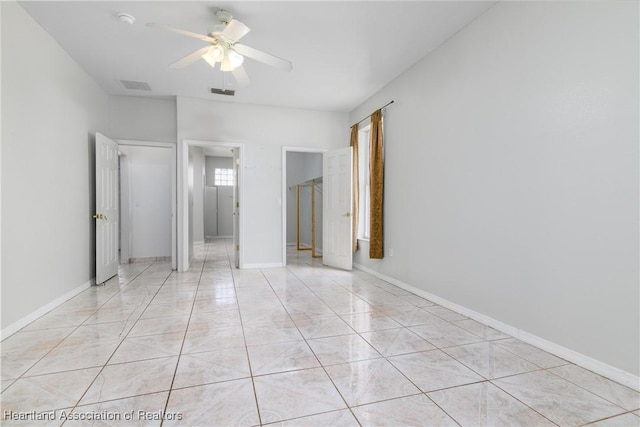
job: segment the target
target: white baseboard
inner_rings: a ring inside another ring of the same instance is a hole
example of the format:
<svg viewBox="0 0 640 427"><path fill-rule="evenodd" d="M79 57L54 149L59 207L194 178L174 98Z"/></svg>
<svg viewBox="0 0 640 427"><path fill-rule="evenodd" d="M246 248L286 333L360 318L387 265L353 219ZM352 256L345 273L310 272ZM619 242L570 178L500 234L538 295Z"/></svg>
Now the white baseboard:
<svg viewBox="0 0 640 427"><path fill-rule="evenodd" d="M517 338L521 340L573 363L586 369L601 375L626 386L640 392L640 377L634 375L618 368L612 366L583 354L524 331L519 331Z"/></svg>
<svg viewBox="0 0 640 427"><path fill-rule="evenodd" d="M269 268L277 268L286 266L281 262L278 262L276 263L261 263L243 264L241 268L244 269L250 269Z"/></svg>
<svg viewBox="0 0 640 427"><path fill-rule="evenodd" d="M487 316L423 290L381 273L360 264L354 263L354 267L399 287L458 313L516 338L584 368L640 392L640 377L570 349Z"/></svg>
<svg viewBox="0 0 640 427"><path fill-rule="evenodd" d="M169 256L161 256L157 257L148 257L134 258L130 258L128 259L128 263L138 263L159 262L166 262L171 261L171 257Z"/></svg>
<svg viewBox="0 0 640 427"><path fill-rule="evenodd" d="M7 338L37 319L75 296L95 284L95 278L73 289L33 312L8 326L0 331L0 341Z"/></svg>

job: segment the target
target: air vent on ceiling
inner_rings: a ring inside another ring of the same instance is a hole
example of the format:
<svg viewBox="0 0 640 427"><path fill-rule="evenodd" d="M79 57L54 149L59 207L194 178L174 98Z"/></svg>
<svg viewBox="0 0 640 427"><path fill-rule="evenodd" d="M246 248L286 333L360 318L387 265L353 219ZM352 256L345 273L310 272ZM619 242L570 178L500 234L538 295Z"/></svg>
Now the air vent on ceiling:
<svg viewBox="0 0 640 427"><path fill-rule="evenodd" d="M134 81L124 80L120 80L121 84L127 89L132 90L151 91L151 88L148 83L144 82Z"/></svg>
<svg viewBox="0 0 640 427"><path fill-rule="evenodd" d="M228 89L224 89L212 88L210 90L212 94L217 94L229 96L234 96L235 94L235 90Z"/></svg>

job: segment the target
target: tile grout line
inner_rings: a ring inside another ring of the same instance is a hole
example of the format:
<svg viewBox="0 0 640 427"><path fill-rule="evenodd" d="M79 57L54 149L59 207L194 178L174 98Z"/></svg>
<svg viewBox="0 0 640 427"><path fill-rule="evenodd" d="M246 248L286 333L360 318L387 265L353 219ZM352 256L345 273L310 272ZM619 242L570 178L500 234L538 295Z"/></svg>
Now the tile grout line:
<svg viewBox="0 0 640 427"><path fill-rule="evenodd" d="M390 361L389 361L387 356L380 355L387 361L387 362L412 384L421 392L418 394L421 394L428 398L431 401L456 423L460 425L460 423L452 416L439 405L428 396L427 392L424 392L412 381ZM457 346L445 347L439 347L434 345L429 341L418 335L419 337L434 346L434 349L429 351L440 350L448 356L451 357L459 363L460 363L464 366L467 367L465 364L460 361L449 354L443 351L443 348L448 348L455 347ZM474 370L468 367L470 369L474 372L478 374L481 378L484 378L484 380L471 383L465 385L477 384L485 382L491 382L491 381L487 379L482 375L481 375ZM441 389L435 390L430 391L430 392L459 387L460 386L454 386L445 388ZM354 405L354 407L363 406L370 404L376 403L380 403L378 402L369 402L369 403L362 405ZM433 314L437 317L448 323L452 323L451 321L444 319L443 319L435 314ZM356 334L366 341L368 344L368 342L365 338L361 336L361 333L356 331ZM410 331L412 330L407 326L401 325L403 329L404 328ZM395 399L390 399L380 401L387 401L397 399L399 398L393 398ZM478 337L484 340L485 342L489 342L486 340L482 337ZM368 304L370 302L366 300L365 300ZM418 308L421 309L423 308L415 306ZM348 362L344 364L347 364L352 362ZM339 314L338 317L342 318ZM368 360L374 360L372 359L365 359ZM530 406L526 405L524 406L528 407ZM415 353L419 353L420 352L415 352ZM351 407L348 408L351 410ZM409 354L413 354L413 353L409 353ZM397 356L399 355L395 355L393 356ZM521 356L515 355L519 357ZM332 365L330 366L334 366L336 365ZM298 277L300 276L295 275ZM358 295L355 296L359 297ZM474 335L476 334L471 333ZM546 417L543 418L547 419ZM460 319L463 320L465 319ZM406 397L408 396L403 396ZM353 415L353 410L352 413Z"/></svg>
<svg viewBox="0 0 640 427"><path fill-rule="evenodd" d="M357 407L364 406L371 404L394 400L411 396L423 395L431 401L456 423L459 424L455 418L453 417L436 403L424 392L410 379L392 363L388 359L388 357L383 355L374 347L369 342L369 341L364 338L361 334L367 332L377 332L378 330L359 332L356 330L354 330L355 334L357 335L366 342L374 348L379 354L381 359L385 360L389 364L418 390L418 393L387 399L379 400L381 401L370 402L360 405L355 405L352 407ZM357 362L373 360L381 360L378 358L371 358L367 359L360 360L343 363L339 363L331 365L326 366L336 366L340 365L353 363ZM364 300L368 305L370 302L356 294L354 294L351 290L346 288L338 281L334 280L336 283L340 284L343 288L357 297ZM398 322L400 327L396 328L389 328L383 330L394 329L403 329L411 331L408 327ZM341 319L346 322L343 317L343 316L338 313L334 309L330 307L331 310ZM347 406L355 417L355 415L351 409L353 408L347 404ZM429 341L419 336L419 338L423 340L432 345ZM434 345L434 350L439 350L439 348ZM416 306L413 304L418 310L423 308ZM304 282L300 277L296 275L300 280ZM333 381L329 375L329 377L333 384ZM419 352L413 352L408 354L417 353ZM450 322L445 319L441 319L448 322ZM321 365L324 369L324 366L321 362ZM313 351L312 347L311 349L312 353ZM385 312L383 315L386 316ZM435 315L438 317L440 316ZM335 388L335 382L334 385ZM326 368L325 371L326 373ZM327 374L328 376L328 371ZM356 419L357 421L357 416Z"/></svg>
<svg viewBox="0 0 640 427"><path fill-rule="evenodd" d="M80 406L86 406L84 405L80 405L80 403L90 389L97 380L97 379L103 375L104 369L108 366L109 362L126 339L131 330L134 328L140 317L138 317L132 326L127 332L120 342L113 351L105 363L101 366L99 371L94 379L85 390L69 413L73 412ZM152 263L139 273L117 292L108 299L101 307L113 298L125 288L130 285L130 283L156 263ZM89 403L88 405L104 403L99 401L100 402ZM153 297L147 303L147 308L153 299ZM61 424L63 425L68 421L66 420ZM140 315L140 316L144 313L144 309ZM157 295L158 289L154 295ZM102 392L102 387L101 389L100 396ZM165 279L163 283L167 280ZM167 277L168 278L170 274Z"/></svg>
<svg viewBox="0 0 640 427"><path fill-rule="evenodd" d="M546 416L521 400L508 391L501 387L492 380L488 380L489 384L490 383L505 393L512 398L539 415L553 424L557 426L561 425L557 423L556 423ZM534 372L538 372L540 371L536 371ZM515 376L517 375L512 375ZM502 377L505 378L507 377Z"/></svg>
<svg viewBox="0 0 640 427"><path fill-rule="evenodd" d="M261 271L270 287L278 299L278 300L284 309L300 335L316 359L316 360L333 386L336 391L343 401L347 409L349 410L353 417L360 426L362 426L362 424L355 414L346 400L327 371L325 367L319 359L316 353L313 349L309 344L306 338L302 333L286 307L283 303L279 295L274 290L270 280L266 276L262 270ZM308 287L308 285L296 274L292 272L304 285ZM287 270L289 269L285 267ZM312 292L311 288L309 288Z"/></svg>
<svg viewBox="0 0 640 427"><path fill-rule="evenodd" d="M497 385L492 381L494 380L506 378L532 372L539 372L545 369L515 354L514 355L527 362L539 367L540 369L513 374L495 378L490 378L486 377L482 374L447 352L446 349L451 348L460 347L466 345L471 345L476 343L472 343L470 344L466 344L459 346L455 346L440 348L438 349L453 359L484 379L483 381L475 382L458 386L449 387L437 390L433 390L425 393L437 406L437 403L426 394L449 389L453 389L457 387L477 384L488 383L498 388L514 399L553 424L558 425L536 410ZM491 344L491 342L484 340L487 342Z"/></svg>
<svg viewBox="0 0 640 427"><path fill-rule="evenodd" d="M359 332L354 330L356 335L358 336L370 345L381 356L382 360L384 360L394 369L416 388L418 393L397 397L393 398L385 399L379 401L369 402L365 404L359 405L353 405L353 407L359 407L393 400L400 399L408 397L413 396L423 395L437 406L441 410L452 420L457 424L461 425L455 418L442 408L434 401L427 394L427 392L423 392L421 388L419 387L388 359L388 357L379 352L373 345L360 334L364 332ZM408 327L398 322L401 328L388 328L391 329L403 329L411 331ZM418 335L419 338L422 339L434 347L434 350L439 350L439 348L431 343L429 341ZM352 407L347 404L349 409L358 422L360 422L353 411ZM377 359L365 359L362 361L373 360L381 360L376 358ZM344 320L341 315L334 311L340 318ZM347 362L343 364L348 364L361 361L356 361L352 362ZM363 298L360 298L369 304L371 303ZM369 332L377 332L377 330L372 331L366 331ZM353 294L355 295L359 298L361 297L359 295ZM329 375L329 377L333 384L333 381ZM420 310L422 308L415 306ZM332 366L341 365L337 364L335 365L329 365ZM348 289L346 290L354 294ZM325 366L321 364L323 367Z"/></svg>
<svg viewBox="0 0 640 427"><path fill-rule="evenodd" d="M247 360L252 387L256 411L258 418L258 425L262 426L263 425L261 413L259 406L256 387L254 379L253 369L249 355L248 347L246 338L245 327L242 315L242 312L239 299L238 298L237 290L236 275L235 268L231 266L231 273L234 285L234 289L235 297L238 308L238 313L240 320L240 324L243 336L244 346L246 356ZM224 246L227 250L227 255L230 262L230 257L227 245Z"/></svg>
<svg viewBox="0 0 640 427"><path fill-rule="evenodd" d="M58 342L39 358L17 378L13 379L13 383L9 386L7 388L11 387L14 383L21 379L39 375L25 376L28 372L54 350L59 347L61 343L78 330L80 327L85 326L85 322L111 300L120 291L116 292L97 308L92 315L88 316L87 319L76 325L72 325L67 328L74 328ZM23 330L30 325L27 325L4 340L8 339L21 332L32 332L53 329L59 329L57 328L47 328L32 330ZM139 273L132 279L128 281L124 287L129 286L127 285L150 267L148 267ZM32 322L30 324L40 319L60 307L59 306L44 314ZM85 292L90 290L92 288L89 288L65 302L65 303L81 295ZM50 372L52 373L39 374L42 375L52 374L58 372ZM66 372L73 371L73 369L65 371L57 371L60 372ZM1 392L4 393L6 389Z"/></svg>
<svg viewBox="0 0 640 427"><path fill-rule="evenodd" d="M502 346L499 342L516 338L512 337L507 337L491 340L480 334L468 330L457 325L455 322L460 322L467 319L448 320L436 314L431 313L443 321L464 330L472 335L476 335L482 340L478 343L496 344L500 349L512 354L519 359L524 360L531 364L540 368L529 371L516 373L494 378L488 378L478 372L474 369L452 355L450 351L457 347L462 347L475 344L471 343L456 345L448 345L443 347L433 346L434 349L397 354L385 356L366 339L361 335L372 332L377 332L380 330L358 332L354 330L354 334L348 335L356 335L370 345L382 358L369 358L358 361L344 362L326 365L321 362L318 356L309 343L315 339L326 338L328 337L308 338L302 334L300 327L293 317L296 313L290 313L283 302L287 295L285 282L284 292L281 296L274 287L275 281L280 278L266 274L269 270L260 269L260 273L279 302L287 314L289 320L291 321L302 338L295 341L303 341L307 346L315 357L316 361L323 370L333 386L340 396L356 422L360 423L353 410L355 408L400 399L411 396L424 395L440 409L445 414L458 423L457 420L435 402L428 394L433 392L458 388L474 384L478 384L485 383L490 384L514 400L555 425L557 425L544 415L522 401L494 382L508 378L546 371L563 381L587 392L619 408L624 412L603 418L600 420L606 420L629 414L637 417L637 413L638 409L627 410L624 408L592 390L600 390L596 387L588 388L562 376L552 370L562 367L575 365L567 362L561 365L545 367L529 360L528 358L515 352L518 348L511 349ZM419 393L396 397L350 406L340 392L330 375L328 374L327 367L383 359L419 390ZM484 380L471 383L448 387L436 390L432 390L428 392L424 392L404 374L400 370L390 359L397 356L426 352L438 350L462 365L479 375ZM374 289L378 289L400 299L411 295L396 295L392 292L388 291L376 283L370 282L363 279L363 283L368 286L361 285L358 289L358 284L353 282L348 283L344 283L344 279L337 272L329 271L324 277L328 278L328 282L335 282L339 287L334 290L344 290L369 304L372 300L376 306L382 306L378 295ZM192 301L191 307L178 355L170 387L169 387L164 407L165 414L169 407L169 403L171 395L174 390L174 384L182 355L191 323L196 310L195 306L198 296L198 292L203 289L203 278L207 260L213 250L207 246L202 263L194 297ZM107 366L114 366L120 364L129 363L125 362L109 365L109 364L126 339L130 338L130 334L141 319L141 317L152 303L154 299L165 287L167 281L171 274L169 274L147 303L145 307L133 322L133 324L112 352L110 356L105 363L101 366L97 375L89 385L75 405L69 411L70 413L86 405L79 406L80 402L103 373ZM348 323L347 323L337 310L325 303L321 296L323 292L331 292L331 287L324 290L314 291L300 275L307 268L311 268L312 271L317 271L322 277L323 273L322 266L318 267L311 259L311 263L304 261L292 265L292 269L286 266L287 273L291 273L306 289L304 292L304 296L307 289L314 298L318 298L323 303L328 306L331 311L331 316L336 316L344 322L351 328L354 328ZM261 377L280 374L286 372L291 372L314 369L318 367L303 368L280 372L274 372L261 375L255 375L252 367L248 349L247 336L245 332L245 326L243 318L238 305L238 314L243 335L246 355L249 366L249 374L252 381L254 397L257 411L259 424L263 425L259 407L254 379ZM111 301L115 301L118 295L130 286L132 282L156 263L152 263L143 270L134 276L104 301L94 312L94 314L101 309ZM32 368L55 349L60 347L61 343L83 326L101 325L99 324L85 324L92 315L74 328L70 333L66 335L46 353L19 377L20 379L29 378L23 376ZM344 409L336 409L325 411L314 414L291 418L279 422L298 419L316 415L325 414ZM411 328L417 325L406 326L396 320L400 325L396 328L383 329L386 330L396 329L409 331L417 335ZM385 316L390 317L395 321L395 317L387 314L388 311L377 308L372 305L370 310L363 313L379 311ZM128 319L124 321L127 325L131 320L130 318L140 307L144 306L145 302L140 302L129 315ZM118 397L88 405L101 404L105 402L115 401L124 399L127 397ZM231 268L231 273L233 280L234 291L237 290L236 275ZM370 285L374 299L364 299L368 296L366 290ZM78 369L69 369L71 370L41 374L37 376L47 375L64 372L78 371ZM159 391L136 394L135 396L144 396L159 393ZM225 381L216 381L206 384L223 383L229 381L233 381L238 379L230 379ZM429 312L422 307L407 301L412 305L421 310ZM227 261L229 261L229 249L225 243ZM12 379L13 382L7 386L9 390L18 379ZM151 360L160 359L164 357L151 357L143 360ZM430 341L418 335L419 338L432 345ZM256 300L250 301L249 306L260 302ZM239 301L237 292L234 297L237 305ZM219 313L216 312L212 313L205 313L215 317ZM321 318L323 316L311 316L309 319ZM307 279L312 280L314 275L310 274ZM345 334L331 335L327 337L341 336ZM281 291L280 286L280 282L278 281L279 286L277 290ZM190 387L181 387L176 390ZM58 408L58 410L62 409L67 410L67 408ZM90 367L85 369L90 369L96 367ZM163 418L161 425L165 422ZM590 420L589 423L597 421ZM431 323L426 323L425 327ZM248 293L252 292L249 288ZM344 316L350 315L345 313ZM531 347L538 349L536 346Z"/></svg>
<svg viewBox="0 0 640 427"><path fill-rule="evenodd" d="M200 281L202 280L202 276L208 253L208 247L205 253L203 262L198 280L198 282L192 303L191 308L183 336L181 345L178 354L173 374L163 409L161 418L160 427L164 426L165 416L167 412L170 400L174 387L173 387L179 366L187 335L189 331L189 327L197 298L197 296L200 286Z"/></svg>
<svg viewBox="0 0 640 427"><path fill-rule="evenodd" d="M78 369L72 369L63 371L49 372L42 374L29 376L25 377L26 374L37 364L55 349L59 347L61 343L78 330L80 327L85 326L85 322L111 300L120 291L116 292L96 309L93 314L79 324L74 326L69 326L69 328L73 328L73 330L63 338L61 340L42 356L16 379L14 379L14 382L19 379L35 377L36 376L52 374L60 372L67 372L76 370ZM22 332L41 331L43 330L56 329L58 328L48 328L25 331L23 330L30 325L26 325L24 328L16 332L16 334ZM149 268L149 266L136 275L123 286L123 288L127 286L132 281ZM69 301L91 289L90 288L68 300ZM55 310L55 308L34 321L38 320L42 317ZM99 290L104 287L98 287ZM15 334L10 335L14 336Z"/></svg>
<svg viewBox="0 0 640 427"><path fill-rule="evenodd" d="M351 406L345 401L350 411L356 420L360 423L359 419L355 415L353 411L353 407L359 407L382 402L395 400L412 396L423 395L432 402L439 408L457 424L460 425L454 417L453 417L436 403L424 392L410 379L402 372L392 363L388 359L388 357L379 352L372 344L361 335L362 332L359 332L354 329L355 334L369 344L381 357L384 360L390 365L408 381L415 387L418 393L397 397L393 398L385 399L360 405L355 405ZM345 288L346 290L350 292L357 297L364 300L368 305L370 301L366 301L364 298L360 298L360 296L355 294L350 290ZM335 366L345 364L355 363L360 361L352 361L353 362L340 363L342 364L328 365L329 366ZM397 329L401 329L410 330L405 325L399 324L401 328L397 328ZM338 317L344 321L343 317L330 307ZM336 388L335 384L331 378L325 368L325 372L332 382ZM376 358L374 359L365 359L361 361L376 360L381 360ZM429 341L421 337L418 338L425 340L428 343L432 345ZM313 348L309 346L312 352L313 352ZM324 368L325 367L321 362L321 366ZM377 332L375 331L366 331L369 332ZM341 286L345 287L338 282ZM391 329L396 329L394 328L388 328Z"/></svg>
<svg viewBox="0 0 640 427"><path fill-rule="evenodd" d="M98 378L102 376L102 373L109 363L109 361L118 350L128 335L128 332L120 341L104 364L100 368L94 379L89 384L72 408L70 408L69 413L73 413L79 406L86 406L79 404L86 395ZM143 270L137 274L116 292L101 305L96 312L103 308L110 300L118 294L139 276L150 268L155 263L151 263ZM85 324L87 319L78 326L77 330L82 326L90 326L90 324ZM64 420L60 426L66 424L68 420ZM96 402L95 403L91 403L88 405L103 403L101 402ZM82 370L87 369L91 369L91 367L87 368L82 368ZM132 328L138 320L136 319ZM71 371L62 371L66 373ZM109 321L104 323L110 323Z"/></svg>
<svg viewBox="0 0 640 427"><path fill-rule="evenodd" d="M640 409L640 401L637 408L629 410L614 402L606 397L596 393L593 391L579 384L552 371L552 370L560 367L571 366L578 366L572 363L567 363L569 364L546 368L542 368L546 371L590 393L614 405L619 407L625 411L632 412ZM619 385L628 389L631 390L630 388L618 383L612 381L614 384Z"/></svg>

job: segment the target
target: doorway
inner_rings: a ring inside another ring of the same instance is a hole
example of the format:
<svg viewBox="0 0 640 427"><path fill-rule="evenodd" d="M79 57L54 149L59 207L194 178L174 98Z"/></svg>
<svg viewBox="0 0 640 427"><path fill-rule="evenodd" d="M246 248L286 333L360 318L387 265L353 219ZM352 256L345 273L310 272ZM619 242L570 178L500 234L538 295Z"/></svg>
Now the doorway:
<svg viewBox="0 0 640 427"><path fill-rule="evenodd" d="M233 149L217 147L204 147L205 163L204 212L204 238L233 238L233 215L234 209L233 205L234 193Z"/></svg>
<svg viewBox="0 0 640 427"><path fill-rule="evenodd" d="M215 233L222 238L221 232L228 234L223 237L233 237L234 263L236 268L243 268L244 258L242 215L243 206L242 195L243 144L192 140L181 140L178 147L178 271L188 271L192 259L194 243L205 239L205 226L211 233L212 225L210 219L205 223L205 211L210 217L209 210L214 204L217 211L215 215ZM213 176L207 177L206 165L207 157L225 157L231 161L231 168L225 168L226 178L231 181L231 185L207 185L215 182L215 166L213 170ZM215 204L211 201L215 192ZM216 190L209 190L208 187L216 187ZM231 215L226 215L230 209Z"/></svg>
<svg viewBox="0 0 640 427"><path fill-rule="evenodd" d="M175 223L174 219L175 201L175 147L171 144L153 144L128 141L118 141L120 156L120 259L122 263L151 260L171 260L172 269L176 269L175 250Z"/></svg>
<svg viewBox="0 0 640 427"><path fill-rule="evenodd" d="M317 148L295 147L282 147L282 228L283 232L282 241L282 264L287 265L287 246L291 244L296 246L299 236L310 241L305 243L311 244L311 224L309 206L298 206L298 184L302 187L302 200L310 200L310 196L305 198L306 192L311 191L312 186L302 186L311 180L321 178L323 173L323 154L328 150ZM319 252L322 248L322 232L320 228L317 239L315 250ZM302 212L302 219L298 222L298 212ZM321 203L317 212L322 213ZM323 223L320 218L319 224ZM298 230L299 225L303 228Z"/></svg>

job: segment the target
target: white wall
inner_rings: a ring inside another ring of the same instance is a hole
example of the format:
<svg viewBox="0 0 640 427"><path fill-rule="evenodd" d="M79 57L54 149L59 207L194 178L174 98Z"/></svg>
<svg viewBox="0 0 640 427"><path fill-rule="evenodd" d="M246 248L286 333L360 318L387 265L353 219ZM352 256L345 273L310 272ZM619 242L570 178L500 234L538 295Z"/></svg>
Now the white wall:
<svg viewBox="0 0 640 427"><path fill-rule="evenodd" d="M121 180L122 196L127 198L121 205L122 224L129 224L128 233L124 233L130 239L120 242L124 252L125 245L130 258L171 257L171 190L173 153L171 148L123 145L119 145L119 149L124 155L121 159Z"/></svg>
<svg viewBox="0 0 640 427"><path fill-rule="evenodd" d="M638 2L503 2L495 6L350 114L353 122L390 100L396 100L385 115L385 258L380 261L368 260L366 243L355 259L357 263L634 375L639 375L640 348L638 221ZM388 248L394 248L395 257L389 257Z"/></svg>
<svg viewBox="0 0 640 427"><path fill-rule="evenodd" d="M7 331L31 314L85 285L95 276L94 250L95 244L95 226L92 217L95 202L94 153L94 132L107 133L107 96L98 86L19 5L13 2L1 2L2 64L2 227L2 330Z"/></svg>
<svg viewBox="0 0 640 427"><path fill-rule="evenodd" d="M245 143L243 166L244 218L240 219L244 227L244 267L272 265L282 265L282 209L281 204L282 178L281 166L282 146L294 146L328 148L336 148L348 144L347 114L283 108L266 106L216 102L191 98L177 97L179 154L183 139ZM185 206L179 206L179 213L188 211Z"/></svg>
<svg viewBox="0 0 640 427"><path fill-rule="evenodd" d="M176 142L177 132L176 125L176 103L175 98L159 98L124 96L109 96L109 108L108 112L109 124L107 136L114 139L122 139L159 142Z"/></svg>

